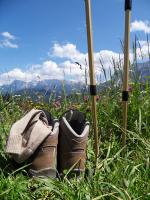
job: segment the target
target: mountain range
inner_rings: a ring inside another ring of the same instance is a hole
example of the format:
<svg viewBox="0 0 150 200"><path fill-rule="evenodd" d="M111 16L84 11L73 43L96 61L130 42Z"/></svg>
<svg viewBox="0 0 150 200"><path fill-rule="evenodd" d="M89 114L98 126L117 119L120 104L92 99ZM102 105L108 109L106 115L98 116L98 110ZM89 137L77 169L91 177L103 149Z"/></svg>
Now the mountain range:
<svg viewBox="0 0 150 200"><path fill-rule="evenodd" d="M62 91L69 95L73 93L82 92L80 93L87 91L85 84L78 82L79 83L68 81L63 81L55 79L51 79L53 80L45 80L41 81L27 82L29 83L20 80L16 80L11 83L12 84L4 85L0 86L0 92L3 94L8 94L6 93L20 95L26 92L27 93L30 95L36 94L36 95L40 94L44 94L48 99L48 96L52 93L53 93L57 96L62 95ZM137 80L141 82L145 82L146 80L150 80L150 61L146 61L148 62L139 63L134 67L131 78L132 78L132 81L135 81L135 76ZM101 85L101 89L99 88L100 92L103 87L104 89L105 88L109 85L110 81L109 81L102 84Z"/></svg>
<svg viewBox="0 0 150 200"><path fill-rule="evenodd" d="M138 70L135 70L136 74L139 78L139 80L142 82L146 82L144 81L150 80L150 61L148 61L146 62L138 63L136 69Z"/></svg>
<svg viewBox="0 0 150 200"><path fill-rule="evenodd" d="M76 83L69 81L63 81L55 79L52 79L50 80L37 81L31 82L27 82L29 83L20 80L16 80L12 82L12 83L8 85L4 85L0 86L0 91L2 94L3 95L9 94L14 95L20 95L24 94L29 96L33 98L33 99L37 99L38 96L44 96L45 100L48 100L49 96L52 94L56 96L64 96L65 92L67 94L65 95L70 95L74 93L84 92L86 89L85 84L81 83L80 82Z"/></svg>

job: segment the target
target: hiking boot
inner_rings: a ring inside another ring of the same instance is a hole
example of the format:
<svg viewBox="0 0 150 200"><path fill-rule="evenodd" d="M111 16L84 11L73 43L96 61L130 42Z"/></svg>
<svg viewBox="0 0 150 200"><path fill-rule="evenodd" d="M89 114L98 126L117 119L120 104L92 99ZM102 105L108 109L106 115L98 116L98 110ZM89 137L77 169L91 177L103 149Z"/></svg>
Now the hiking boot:
<svg viewBox="0 0 150 200"><path fill-rule="evenodd" d="M57 168L56 170L57 162L57 150L58 138L59 128L59 124L58 120L54 120L50 117L52 116L47 113L49 112L44 111L46 115L50 126L52 126L52 131L44 141L39 147L34 154L32 158L32 163L29 170L29 174L32 176L37 177L48 177L55 178L57 173Z"/></svg>
<svg viewBox="0 0 150 200"><path fill-rule="evenodd" d="M88 138L89 130L89 122L86 121L85 115L77 110L69 110L61 117L60 122L59 140L58 145L58 171L61 177L61 175L63 175L64 170L69 170L70 168L71 174L75 172L76 175L80 175L80 173L85 171L86 151L86 147Z"/></svg>

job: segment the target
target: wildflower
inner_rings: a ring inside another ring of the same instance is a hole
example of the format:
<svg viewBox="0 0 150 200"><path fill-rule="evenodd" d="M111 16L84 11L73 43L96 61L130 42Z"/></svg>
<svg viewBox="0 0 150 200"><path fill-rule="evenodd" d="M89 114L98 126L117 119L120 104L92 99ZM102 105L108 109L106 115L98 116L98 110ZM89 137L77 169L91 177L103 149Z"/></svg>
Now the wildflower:
<svg viewBox="0 0 150 200"><path fill-rule="evenodd" d="M133 89L131 85L128 87L128 91L131 92L133 91Z"/></svg>
<svg viewBox="0 0 150 200"><path fill-rule="evenodd" d="M61 107L61 102L58 100L53 103L55 104L53 104L56 109L60 109Z"/></svg>
<svg viewBox="0 0 150 200"><path fill-rule="evenodd" d="M100 100L100 96L98 94L96 97L96 101L98 102Z"/></svg>
<svg viewBox="0 0 150 200"><path fill-rule="evenodd" d="M83 100L86 104L89 100L89 97L88 96L84 96Z"/></svg>

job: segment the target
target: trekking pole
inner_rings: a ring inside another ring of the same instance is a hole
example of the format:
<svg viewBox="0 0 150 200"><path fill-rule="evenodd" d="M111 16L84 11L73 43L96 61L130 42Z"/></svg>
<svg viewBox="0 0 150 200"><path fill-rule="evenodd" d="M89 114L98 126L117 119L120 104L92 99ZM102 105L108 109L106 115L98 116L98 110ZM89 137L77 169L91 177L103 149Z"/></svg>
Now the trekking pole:
<svg viewBox="0 0 150 200"><path fill-rule="evenodd" d="M94 146L96 162L96 167L97 165L97 160L99 153L99 149L98 132L97 114L96 107L96 86L95 75L94 62L93 49L92 32L92 27L91 10L91 5L90 0L85 0L86 18L87 37L88 46L88 50L89 66L90 84L90 93L92 101L92 112L93 116L94 134Z"/></svg>
<svg viewBox="0 0 150 200"><path fill-rule="evenodd" d="M129 99L128 89L129 71L129 58L130 40L130 22L131 14L132 4L132 0L125 0L125 27L124 44L124 68L123 85L122 97L123 105L123 123L122 140L122 146L125 147L126 143L126 139L127 125L127 121L128 103L128 97Z"/></svg>

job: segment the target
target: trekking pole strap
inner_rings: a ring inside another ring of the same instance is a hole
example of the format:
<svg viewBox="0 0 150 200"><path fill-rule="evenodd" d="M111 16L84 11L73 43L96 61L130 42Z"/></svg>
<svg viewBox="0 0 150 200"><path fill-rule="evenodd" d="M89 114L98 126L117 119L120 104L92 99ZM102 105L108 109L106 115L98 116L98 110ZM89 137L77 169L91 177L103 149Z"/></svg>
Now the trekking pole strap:
<svg viewBox="0 0 150 200"><path fill-rule="evenodd" d="M97 94L96 89L96 85L92 85L88 86L90 87L90 93L93 97L94 96Z"/></svg>
<svg viewBox="0 0 150 200"><path fill-rule="evenodd" d="M127 91L122 91L122 101L128 101L129 97L129 92Z"/></svg>
<svg viewBox="0 0 150 200"><path fill-rule="evenodd" d="M127 10L131 10L132 8L132 0L125 0L125 12Z"/></svg>

